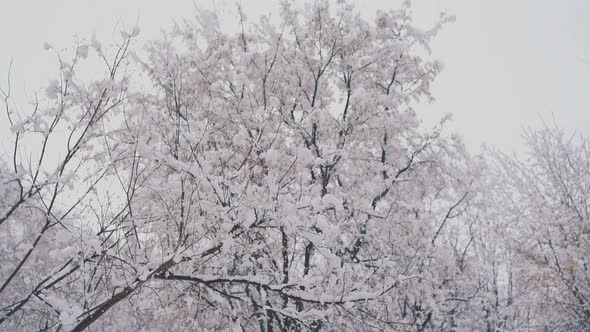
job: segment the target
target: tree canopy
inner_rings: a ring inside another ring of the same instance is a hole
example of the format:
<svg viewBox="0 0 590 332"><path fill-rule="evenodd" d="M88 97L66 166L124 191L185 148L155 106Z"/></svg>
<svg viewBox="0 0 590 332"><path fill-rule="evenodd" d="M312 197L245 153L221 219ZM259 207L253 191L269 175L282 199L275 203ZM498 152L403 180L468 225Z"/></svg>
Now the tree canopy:
<svg viewBox="0 0 590 332"><path fill-rule="evenodd" d="M429 42L450 18L445 16L429 31L413 27L408 3L395 10L376 13L374 21L364 20L348 2L315 1L300 10L284 2L278 24L264 17L252 24L238 9L242 31L233 34L222 31L215 14L201 10L193 20L178 24L141 49L134 43L139 30L123 31L117 44L104 47L97 39L78 43L71 58L58 51L59 75L27 109L15 106L8 81L0 91L10 132L1 138L9 148L0 158L0 330L98 330L309 331L455 331L545 329L580 331L590 328L589 234L590 148L585 138L570 137L552 126L527 132L528 160L490 150L475 156L466 151L459 136L445 131L448 115L432 128L426 128L412 106L417 101L432 99L429 88L442 66L430 58ZM86 80L77 72L91 58L102 63L101 75Z"/></svg>

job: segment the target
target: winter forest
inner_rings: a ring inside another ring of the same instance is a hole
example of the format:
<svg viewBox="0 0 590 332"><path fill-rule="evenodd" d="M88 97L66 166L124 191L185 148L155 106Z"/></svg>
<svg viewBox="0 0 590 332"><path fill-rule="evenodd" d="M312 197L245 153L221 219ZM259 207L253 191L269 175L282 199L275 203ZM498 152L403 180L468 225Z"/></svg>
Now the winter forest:
<svg viewBox="0 0 590 332"><path fill-rule="evenodd" d="M11 76L0 78L0 331L576 331L590 331L590 144L585 136L563 130L550 120L522 131L527 151L516 155L492 147L473 152L467 149L460 134L448 129L448 110L439 110L437 125L427 127L413 105L435 100L430 87L443 67L429 47L439 31L453 24L453 17L444 15L427 31L413 26L410 4L375 12L372 21L360 16L351 2L316 0L299 7L283 1L279 20L271 21L267 16L247 17L236 3L240 32L224 32L215 13L197 10L192 18L163 29L160 39L138 44L139 28L121 30L115 43L103 43L95 38L74 40L67 51L44 45L55 56L57 75L24 106L15 101ZM89 66L100 75L87 76Z"/></svg>

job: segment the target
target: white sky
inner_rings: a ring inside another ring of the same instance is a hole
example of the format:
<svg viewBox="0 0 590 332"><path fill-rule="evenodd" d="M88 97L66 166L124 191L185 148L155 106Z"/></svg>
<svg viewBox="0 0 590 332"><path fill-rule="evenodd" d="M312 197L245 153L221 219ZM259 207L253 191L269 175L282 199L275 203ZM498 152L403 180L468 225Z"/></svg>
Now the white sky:
<svg viewBox="0 0 590 332"><path fill-rule="evenodd" d="M433 56L445 62L445 69L433 87L435 104L418 106L418 110L429 122L447 112L453 113L453 130L461 134L470 148L477 149L483 141L507 151L522 148L520 136L523 127L540 127L542 117L548 122L555 120L563 128L590 136L590 36L590 21L586 18L590 11L590 1L584 0L413 0L413 7L418 25L426 27L436 19L441 10L458 17L456 22L447 26L433 43ZM56 61L51 54L43 50L45 40L58 48L74 45L75 36L88 37L95 31L99 40L110 41L118 28L134 26L138 22L143 40L157 38L161 27L168 27L171 21L191 16L195 5L210 8L233 8L233 0L182 0L166 1L144 0L0 0L0 86L4 86L10 57L14 60L12 73L13 89L21 96L39 89L57 73ZM277 8L277 1L254 1L238 0L246 10L250 19ZM386 9L400 2L395 0L356 1L364 16L372 15L377 8Z"/></svg>

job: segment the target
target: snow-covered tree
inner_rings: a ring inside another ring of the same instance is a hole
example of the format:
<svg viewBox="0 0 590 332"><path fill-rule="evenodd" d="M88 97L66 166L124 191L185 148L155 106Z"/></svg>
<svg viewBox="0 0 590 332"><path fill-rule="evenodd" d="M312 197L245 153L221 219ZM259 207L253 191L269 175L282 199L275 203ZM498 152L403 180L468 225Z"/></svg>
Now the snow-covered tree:
<svg viewBox="0 0 590 332"><path fill-rule="evenodd" d="M412 26L408 4L396 10L377 13L374 22L363 20L347 2L316 1L299 10L285 2L278 23L264 17L253 24L238 10L242 30L234 35L223 31L215 14L200 11L194 20L180 24L129 57L137 30L122 34L120 44L108 48L95 41L81 42L70 64L60 59L60 74L30 111L16 110L8 89L2 90L6 120L11 122L10 150L0 168L0 251L5 263L0 266L0 328L34 330L234 330L238 331L401 330L494 330L507 326L499 305L508 246L498 243L487 194L491 189L483 159L468 156L459 138L445 133L446 116L432 129L425 128L411 106L415 101L432 99L428 88L440 70L440 63L429 60L429 41L449 18L444 16L434 28L424 32ZM75 68L88 56L105 63L104 79L92 81L78 79Z"/></svg>
<svg viewBox="0 0 590 332"><path fill-rule="evenodd" d="M97 42L93 43L96 55L108 65L103 78L88 82L78 78L77 70L88 55L89 45L80 43L75 48L70 61L59 51L55 51L59 62L58 78L50 82L43 97L37 93L27 109L16 103L11 92L10 79L0 92L4 108L2 120L11 130L2 137L3 147L0 166L0 254L2 258L0 269L0 328L4 330L40 330L59 329L74 322L85 306L78 305L83 299L88 278L92 279L87 263L99 258L100 248L96 231L100 224L96 221L103 212L96 207L107 207L108 202L92 202L107 194L109 185L102 183L116 174L116 162L108 155L109 149L105 142L110 133L109 121L119 117L126 101L127 82L124 71L126 55L132 36L127 34L111 56L102 50ZM113 214L117 205L108 208L108 214Z"/></svg>

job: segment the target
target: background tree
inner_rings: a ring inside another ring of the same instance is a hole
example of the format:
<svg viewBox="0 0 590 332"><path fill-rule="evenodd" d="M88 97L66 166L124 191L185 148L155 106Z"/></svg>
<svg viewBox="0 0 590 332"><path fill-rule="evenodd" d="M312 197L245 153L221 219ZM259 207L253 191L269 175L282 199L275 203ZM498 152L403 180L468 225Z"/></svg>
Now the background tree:
<svg viewBox="0 0 590 332"><path fill-rule="evenodd" d="M529 149L528 157L524 160L500 155L497 159L499 177L504 185L503 190L495 191L500 203L507 212L504 231L506 251L510 253L508 267L510 301L514 303L509 313L521 326L532 328L545 328L559 330L582 331L590 328L590 297L588 262L590 251L589 226L590 150L586 137L574 135L569 136L556 127L545 127L540 130L527 130L524 136Z"/></svg>

